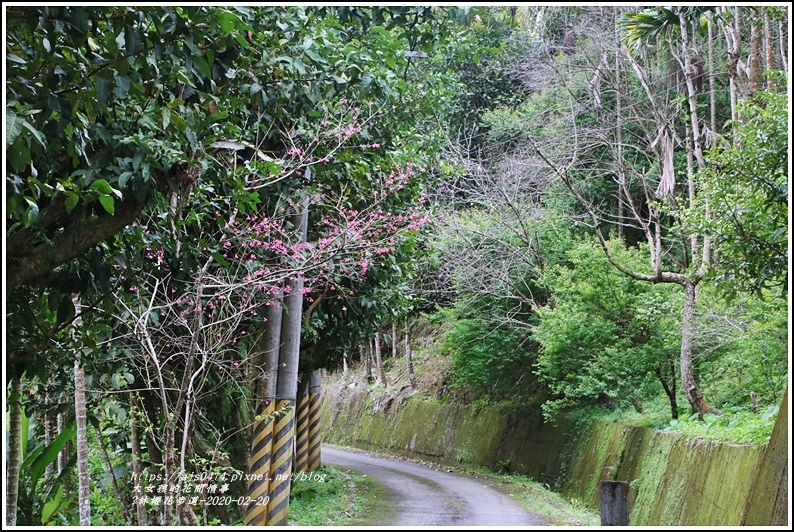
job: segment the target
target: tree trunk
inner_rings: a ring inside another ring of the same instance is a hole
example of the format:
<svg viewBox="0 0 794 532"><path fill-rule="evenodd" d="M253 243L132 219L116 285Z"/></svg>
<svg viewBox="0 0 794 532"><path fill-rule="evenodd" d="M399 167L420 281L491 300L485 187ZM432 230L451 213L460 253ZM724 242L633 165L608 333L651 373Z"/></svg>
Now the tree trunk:
<svg viewBox="0 0 794 532"><path fill-rule="evenodd" d="M406 320L404 335L405 354L409 379L409 383L412 389L417 387L416 378L415 376L411 349L409 341L409 326Z"/></svg>
<svg viewBox="0 0 794 532"><path fill-rule="evenodd" d="M741 59L741 13L740 8L737 6L732 8L728 7L718 7L717 10L723 20L723 28L727 46L728 58L726 65L729 76L730 99L731 105L731 118L733 122L733 131L734 136L738 130L738 101L742 99L744 95L744 91L743 84L739 70L739 63ZM733 9L733 14L728 10Z"/></svg>
<svg viewBox="0 0 794 532"><path fill-rule="evenodd" d="M707 16L708 45L707 50L708 55L707 62L709 85L710 113L710 128L713 134L717 134L716 103L716 74L714 70L713 16L710 11Z"/></svg>
<svg viewBox="0 0 794 532"><path fill-rule="evenodd" d="M22 424L20 399L21 385L19 377L15 375L11 379L10 385L9 404L10 414L9 418L7 488L7 511L6 522L7 526L15 527L16 523L18 507L19 480L21 453Z"/></svg>
<svg viewBox="0 0 794 532"><path fill-rule="evenodd" d="M68 442L62 450L62 451L58 453L57 464L57 472L59 476L63 471L65 469L70 448ZM62 413L58 413L56 417L56 427L59 434L65 429L65 424L64 417Z"/></svg>
<svg viewBox="0 0 794 532"><path fill-rule="evenodd" d="M54 438L54 430L55 418L50 413L50 409L52 406L52 399L50 391L52 381L48 382L47 390L45 393L45 412L43 412L43 424L44 440L45 446L49 446L52 442ZM46 467L44 476L45 480L45 486L50 486L55 477L56 473L57 459L48 463Z"/></svg>
<svg viewBox="0 0 794 532"><path fill-rule="evenodd" d="M621 54L621 48L620 31L618 21L622 10L619 6L615 8L614 34L615 38L614 42L615 50L615 67L614 71L615 75L616 121L616 132L615 155L617 163L617 176L619 187L617 195L618 209L618 222L617 227L619 237L624 238L624 225L626 205L630 198L623 198L626 177L624 160L623 155L623 137L622 133L623 123L623 116L621 90L621 66L620 62Z"/></svg>
<svg viewBox="0 0 794 532"><path fill-rule="evenodd" d="M690 37L688 30L688 23L684 8L679 8L679 17L684 59L684 77L686 85L687 100L689 104L690 118L694 148L694 155L699 168L705 167L705 162L700 125L698 115L694 74L695 76L695 72L693 64L693 51L695 44L694 40L695 36L694 34Z"/></svg>
<svg viewBox="0 0 794 532"><path fill-rule="evenodd" d="M174 421L167 422L165 428L165 443L163 452L164 477L162 484L169 488L174 479L176 464L175 452L176 426L177 413L173 412L168 412L168 414ZM163 526L171 526L175 525L175 521L174 508L173 504L166 504L164 497L163 506Z"/></svg>
<svg viewBox="0 0 794 532"><path fill-rule="evenodd" d="M380 381L379 385L383 387L387 387L387 382L382 360L381 349L381 334L378 330L375 334L374 345L375 357L376 365Z"/></svg>
<svg viewBox="0 0 794 532"><path fill-rule="evenodd" d="M751 97L758 93L759 89L759 81L761 58L761 34L758 23L755 20L758 12L754 9L755 12L751 18L750 48L747 65L748 87L748 92L747 96Z"/></svg>
<svg viewBox="0 0 794 532"><path fill-rule="evenodd" d="M778 27L779 49L781 59L782 69L785 75L787 80L789 75L788 60L788 50L785 27L784 26L785 23L782 19L778 21Z"/></svg>
<svg viewBox="0 0 794 532"><path fill-rule="evenodd" d="M703 416L706 412L721 416L721 412L709 404L698 384L694 374L692 359L694 319L697 289L696 284L688 280L683 283L685 294L682 319L682 341L680 355L680 371L685 394L693 412Z"/></svg>
<svg viewBox="0 0 794 532"><path fill-rule="evenodd" d="M139 426L137 421L138 411L133 394L130 397L130 411L129 415L130 421L130 439L132 456L133 478L133 492L137 498L136 506L137 522L137 526L148 526L148 521L146 515L145 503L142 501L145 495L143 484L141 462L142 458L140 440Z"/></svg>
<svg viewBox="0 0 794 532"><path fill-rule="evenodd" d="M392 358L397 360L397 330L396 321L392 321L392 338L391 342L392 352Z"/></svg>
<svg viewBox="0 0 794 532"><path fill-rule="evenodd" d="M373 349L372 346L372 342L371 340L367 342L366 350L364 347L361 347L361 352L364 359L365 370L364 375L368 383L373 383L372 366L371 362Z"/></svg>
<svg viewBox="0 0 794 532"><path fill-rule="evenodd" d="M276 297L275 301L265 309L265 316L267 327L262 347L263 351L263 374L259 384L260 394L264 397L270 399L276 399L279 365L279 357L281 346L281 338L283 315L283 292L279 292Z"/></svg>
<svg viewBox="0 0 794 532"><path fill-rule="evenodd" d="M281 342L277 383L277 392L279 399L286 399L294 401L297 395L298 377L298 363L300 348L304 281L302 272L296 272L288 281L285 288L284 305L286 316L282 319ZM303 211L293 216L292 221L298 232L299 242L305 242L307 237L308 219L308 206L304 205Z"/></svg>
<svg viewBox="0 0 794 532"><path fill-rule="evenodd" d="M774 70L774 40L772 34L772 23L768 8L762 7L763 11L764 49L766 72ZM774 82L771 77L767 77L767 89L770 91L774 89Z"/></svg>
<svg viewBox="0 0 794 532"><path fill-rule="evenodd" d="M177 510L181 521L183 525L188 526L200 526L201 524L198 520L196 515L188 504L184 503L180 504Z"/></svg>
<svg viewBox="0 0 794 532"><path fill-rule="evenodd" d="M656 373L667 396L670 403L671 411L671 419L678 419L679 415L676 394L676 388L675 383L676 381L674 368L671 363L671 377L669 379L663 374L661 366L656 369Z"/></svg>
<svg viewBox="0 0 794 532"><path fill-rule="evenodd" d="M159 446L158 437L156 437L153 430L144 432L147 447L149 467L150 474L157 478L161 478L164 474L164 461L162 452ZM161 526L165 520L162 502L158 508L150 511L150 515L155 514L150 524L153 526ZM148 420L149 426L154 427L158 426L154 422L155 414L154 410L146 410L146 404L144 403L144 412ZM156 403L152 399L151 404Z"/></svg>
<svg viewBox="0 0 794 532"><path fill-rule="evenodd" d="M81 356L78 351L74 365L75 387L75 414L77 430L76 442L77 450L78 494L79 520L80 526L91 526L90 509L90 485L88 459L87 425L85 379L85 373L81 363Z"/></svg>

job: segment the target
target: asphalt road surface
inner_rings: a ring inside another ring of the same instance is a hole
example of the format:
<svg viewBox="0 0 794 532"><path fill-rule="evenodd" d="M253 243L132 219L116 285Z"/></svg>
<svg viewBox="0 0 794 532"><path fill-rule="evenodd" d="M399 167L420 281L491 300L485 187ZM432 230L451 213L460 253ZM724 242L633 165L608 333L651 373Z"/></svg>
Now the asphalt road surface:
<svg viewBox="0 0 794 532"><path fill-rule="evenodd" d="M411 462L377 456L362 452L353 452L332 447L322 446L322 463L341 467L376 478L389 491L390 499L386 504L394 505L393 511L385 512L391 516L386 523L382 517L368 525L394 526L543 526L548 524L543 518L528 513L508 496L484 484L482 480L468 478Z"/></svg>

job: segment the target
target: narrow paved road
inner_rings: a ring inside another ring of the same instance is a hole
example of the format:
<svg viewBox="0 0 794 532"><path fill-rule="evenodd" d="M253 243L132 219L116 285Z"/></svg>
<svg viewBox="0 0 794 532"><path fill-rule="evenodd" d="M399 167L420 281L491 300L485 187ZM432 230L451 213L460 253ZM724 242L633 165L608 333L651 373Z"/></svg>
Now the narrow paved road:
<svg viewBox="0 0 794 532"><path fill-rule="evenodd" d="M369 475L379 480L392 495L389 503L395 506L391 522L375 521L369 525L432 526L491 526L529 525L542 526L547 524L542 518L528 513L508 496L501 493L477 480L433 469L423 465L391 458L384 458L361 452L353 452L328 446L322 446L322 463L349 469L357 473Z"/></svg>

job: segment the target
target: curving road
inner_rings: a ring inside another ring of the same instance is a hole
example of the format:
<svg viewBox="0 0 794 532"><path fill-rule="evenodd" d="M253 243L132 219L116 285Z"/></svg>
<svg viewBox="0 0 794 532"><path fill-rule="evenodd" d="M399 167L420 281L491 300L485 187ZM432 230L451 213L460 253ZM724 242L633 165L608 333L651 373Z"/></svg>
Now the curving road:
<svg viewBox="0 0 794 532"><path fill-rule="evenodd" d="M395 506L393 516L385 523L383 518L369 525L432 526L495 526L526 525L544 526L548 523L540 517L530 514L507 496L484 484L480 481L437 470L423 465L392 458L381 457L362 452L354 452L327 446L322 446L322 463L346 468L378 479L391 495L390 504Z"/></svg>

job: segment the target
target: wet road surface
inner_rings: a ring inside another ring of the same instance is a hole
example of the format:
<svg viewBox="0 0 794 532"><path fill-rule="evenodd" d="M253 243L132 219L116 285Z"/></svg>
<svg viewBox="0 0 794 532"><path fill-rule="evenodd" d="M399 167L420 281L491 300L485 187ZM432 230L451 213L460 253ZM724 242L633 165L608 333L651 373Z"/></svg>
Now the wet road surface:
<svg viewBox="0 0 794 532"><path fill-rule="evenodd" d="M349 469L357 473L376 477L392 497L388 504L395 506L391 522L384 522L382 517L369 525L444 526L541 526L548 525L543 518L528 513L508 496L484 484L482 480L468 478L411 462L377 456L362 452L354 452L327 446L322 446L322 463Z"/></svg>

